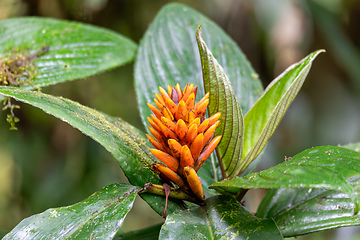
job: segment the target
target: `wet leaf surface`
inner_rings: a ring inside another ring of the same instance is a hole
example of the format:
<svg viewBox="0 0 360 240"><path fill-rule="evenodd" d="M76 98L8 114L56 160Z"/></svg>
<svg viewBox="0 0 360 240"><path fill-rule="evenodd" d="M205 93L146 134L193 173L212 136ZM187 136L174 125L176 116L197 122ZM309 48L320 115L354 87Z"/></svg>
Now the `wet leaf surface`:
<svg viewBox="0 0 360 240"><path fill-rule="evenodd" d="M240 103L243 112L246 113L260 96L263 90L258 76L255 72L243 53L236 44L220 27L203 15L189 7L178 3L170 3L161 10L147 30L143 38L140 43L138 53L135 64L135 86L140 113L142 119L145 126L148 124L146 118L150 116L151 112L146 103L153 103L154 94L158 91L158 86L167 87L168 83L173 86L178 83L183 87L188 83L192 83L199 87L197 97L197 102L204 96L205 92L203 84L201 61L196 39L196 30L199 25L202 25L202 35L212 53L222 66L230 81L233 87L236 97ZM216 167L215 171L207 172L203 169L198 173L206 185L210 185L220 178L218 174L219 167L214 165L207 169L211 170ZM213 176L212 180L209 176Z"/></svg>
<svg viewBox="0 0 360 240"><path fill-rule="evenodd" d="M347 195L338 191L319 189L310 189L306 188L298 189L280 188L282 189L273 189L269 191L259 207L257 214L258 217L273 218L284 237L296 236L313 232L348 226L356 226L360 225L360 214L354 215L354 211L355 205ZM360 178L350 181L359 197L360 194Z"/></svg>
<svg viewBox="0 0 360 240"><path fill-rule="evenodd" d="M66 122L98 142L113 155L129 180L130 183L136 186L143 187L145 183L151 182L157 184L161 183L158 174L151 169L151 164L157 161L149 150L148 141L143 133L128 123L118 118L114 118L102 113L65 98L52 96L35 91L31 91L23 89L0 86L0 94L11 97L39 108L48 113ZM149 194L141 194L142 198L144 198L155 211L161 214L164 209L165 202L165 198ZM181 209L177 201L170 201L168 205L168 212L176 211Z"/></svg>
<svg viewBox="0 0 360 240"><path fill-rule="evenodd" d="M124 184L114 184L105 187L99 191L95 193L85 200L70 206L57 208L49 209L44 212L25 219L21 222L9 233L2 239L66 239L112 239L122 224L127 214L131 209L136 196L141 188Z"/></svg>
<svg viewBox="0 0 360 240"><path fill-rule="evenodd" d="M270 239L283 239L273 220L269 219L260 219L247 212L233 197L220 195L212 197L206 200L206 206L191 208L190 210L182 211L176 214L172 214L168 216L161 230L159 239L251 239L255 240Z"/></svg>
<svg viewBox="0 0 360 240"><path fill-rule="evenodd" d="M230 180L226 180L214 184L210 187L222 192L235 194L245 190L245 189L258 188L314 188L332 190L338 191L346 194L354 204L354 215L359 211L360 198L356 188L349 180L356 179L360 176L360 153L349 149L335 146L322 146L306 150L296 155L287 161L269 169L251 174L244 177L240 177Z"/></svg>

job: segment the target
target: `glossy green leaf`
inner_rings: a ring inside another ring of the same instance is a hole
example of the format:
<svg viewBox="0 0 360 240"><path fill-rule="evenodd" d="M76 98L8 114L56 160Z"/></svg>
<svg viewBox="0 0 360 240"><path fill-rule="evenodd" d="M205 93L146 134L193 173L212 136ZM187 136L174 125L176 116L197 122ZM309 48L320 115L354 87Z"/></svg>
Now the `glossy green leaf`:
<svg viewBox="0 0 360 240"><path fill-rule="evenodd" d="M200 53L205 91L210 93L209 98L210 102L208 107L209 115L211 116L221 111L220 123L216 130L216 135L221 135L222 137L221 141L216 150L224 178L234 178L239 172L238 167L242 157L243 133L243 118L240 105L239 105L231 84L223 69L213 55L202 38L199 26L196 36Z"/></svg>
<svg viewBox="0 0 360 240"><path fill-rule="evenodd" d="M298 154L287 161L269 169L242 177L235 178L231 180L226 180L214 184L210 187L225 193L228 192L236 194L246 189L257 188L316 188L340 191L348 195L355 205L354 213L356 214L359 210L360 200L355 188L348 180L360 176L360 153L346 148L331 146L322 146L320 147L312 148L304 151Z"/></svg>
<svg viewBox="0 0 360 240"><path fill-rule="evenodd" d="M141 187L146 183L150 182L155 183L160 183L159 175L151 169L151 164L157 161L149 150L148 141L142 133L131 125L120 119L114 118L102 113L65 98L51 96L40 92L8 87L0 87L0 94L11 97L39 108L48 113L68 123L72 126L78 129L98 142L113 155L129 180L131 184ZM140 195L145 199L153 209L161 215L164 209L165 202L163 197L147 194ZM177 202L170 201L168 207L168 212L176 211L181 209Z"/></svg>
<svg viewBox="0 0 360 240"><path fill-rule="evenodd" d="M160 233L159 239L233 239L250 239L254 240L273 239L283 239L272 219L261 219L254 216L245 210L236 199L229 196L220 195L212 197L206 200L206 205L202 207L197 207L174 214L168 215Z"/></svg>
<svg viewBox="0 0 360 240"><path fill-rule="evenodd" d="M241 106L242 111L246 113L260 96L262 92L262 87L257 75L243 53L232 39L219 27L213 22L203 15L189 7L178 3L169 3L158 14L147 30L143 38L140 43L137 57L135 63L135 86L140 113L142 119L145 126L148 125L146 118L152 114L146 104L153 102L155 92L158 92L158 86L166 87L168 84L173 85L178 82L183 88L187 83L193 83L198 86L197 101L205 95L203 83L201 64L196 38L196 30L199 25L202 25L202 35L207 40L207 45L221 65L229 78L234 89L235 94ZM216 177L213 179L207 178L208 185L216 181ZM205 176L209 176L213 173L209 173Z"/></svg>
<svg viewBox="0 0 360 240"><path fill-rule="evenodd" d="M197 100L204 96L204 91L201 64L196 38L196 30L199 25L202 25L202 34L207 43L208 47L219 62L230 80L244 113L248 111L262 93L262 87L257 75L243 53L232 39L219 27L213 22L198 12L187 6L177 3L170 3L161 10L147 30L140 44L135 64L135 85L140 112L144 125L148 125L146 118L152 114L145 103L153 103L154 93L158 91L158 86L167 87L168 84L173 85L178 82L183 88L187 83L193 83L199 87L198 92Z"/></svg>
<svg viewBox="0 0 360 240"><path fill-rule="evenodd" d="M117 67L133 60L137 49L136 44L129 39L115 32L98 27L76 22L35 17L24 17L20 18L12 18L4 20L0 22L0 58L7 51L16 50L22 52L29 52L33 53L39 51L42 47L49 46L49 52L39 56L35 61L38 73L33 82L33 84L40 87L55 84L61 82L88 77L101 72ZM34 86L28 86L29 89Z"/></svg>
<svg viewBox="0 0 360 240"><path fill-rule="evenodd" d="M294 64L288 68L280 75L270 83L259 100L258 100L254 106L246 115L244 119L244 140L243 159L240 166L240 172L242 172L260 153L272 135L289 106L292 102L302 86L314 60L324 50L319 50L312 53L298 63Z"/></svg>
<svg viewBox="0 0 360 240"><path fill-rule="evenodd" d="M18 224L4 239L20 239L24 240L29 239L112 239L122 224L127 214L131 209L136 196L141 188L129 185L121 184L114 184L105 187L99 191L95 193L85 200L70 206L51 209L49 209L44 212L25 219Z"/></svg>
<svg viewBox="0 0 360 240"><path fill-rule="evenodd" d="M264 218L273 218L284 237L296 236L313 232L348 226L355 226L360 225L360 214L354 215L354 210L355 206L351 199L345 194L337 191L320 189L310 189L306 188L298 189L273 189L269 191L263 200L258 210L257 216ZM359 197L360 194L360 176L350 181Z"/></svg>

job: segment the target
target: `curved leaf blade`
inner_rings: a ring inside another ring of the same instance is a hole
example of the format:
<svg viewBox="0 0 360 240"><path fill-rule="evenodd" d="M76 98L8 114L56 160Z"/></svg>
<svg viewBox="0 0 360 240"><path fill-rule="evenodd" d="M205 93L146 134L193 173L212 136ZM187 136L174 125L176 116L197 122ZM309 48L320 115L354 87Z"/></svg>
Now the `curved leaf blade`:
<svg viewBox="0 0 360 240"><path fill-rule="evenodd" d="M42 213L34 215L21 221L13 230L4 237L4 239L63 239L67 238L78 239L112 239L122 224L127 214L131 209L136 196L141 188L130 185L120 184L114 184L105 187L99 191L93 194L88 198L83 201L70 206L51 209L49 209Z"/></svg>
<svg viewBox="0 0 360 240"><path fill-rule="evenodd" d="M201 36L200 27L196 31L196 37L200 53L205 92L209 92L209 99L210 101L208 107L209 115L211 116L221 111L220 123L216 130L216 135L222 135L222 138L216 150L222 172L224 178L234 178L239 172L238 167L242 156L243 134L243 118L240 105L236 97L231 84L223 69L214 57Z"/></svg>
<svg viewBox="0 0 360 240"><path fill-rule="evenodd" d="M139 46L138 54L135 63L135 86L140 113L142 119L145 126L147 125L146 117L150 116L151 112L148 108L146 104L152 102L158 86L167 87L168 84L173 85L178 82L183 88L189 82L199 86L197 100L203 97L204 93L201 64L195 35L197 27L201 24L203 27L202 35L207 41L207 45L221 65L229 78L234 89L234 91L244 113L248 111L262 93L262 88L260 80L243 53L232 39L219 27L212 21L200 13L189 7L178 3L169 3L158 14L147 30Z"/></svg>
<svg viewBox="0 0 360 240"><path fill-rule="evenodd" d="M355 205L354 214L358 213L360 204L360 200L355 188L348 180L360 176L360 153L346 148L331 146L322 146L320 147L312 148L304 151L298 154L287 161L269 169L242 177L235 178L231 180L227 180L211 185L210 187L222 192L228 192L236 194L246 189L257 188L316 188L340 191L348 195Z"/></svg>
<svg viewBox="0 0 360 240"><path fill-rule="evenodd" d="M263 200L259 208L257 215L259 217L273 218L284 237L296 236L309 233L341 227L350 226L356 226L360 225L360 214L354 215L354 211L355 205L347 195L338 191L319 189L306 189L274 189L269 191ZM360 178L351 181L358 195L360 195Z"/></svg>
<svg viewBox="0 0 360 240"><path fill-rule="evenodd" d="M139 46L138 54L135 63L135 86L139 107L140 115L145 126L147 125L146 117L150 116L151 112L146 104L152 102L158 86L166 87L168 84L173 85L178 82L182 87L190 82L198 86L197 100L203 97L204 93L201 64L195 33L200 23L203 27L202 35L207 41L207 45L221 65L229 78L234 89L236 96L240 103L243 112L246 113L260 96L263 90L261 83L257 75L243 53L232 39L219 27L205 16L189 7L178 3L169 3L158 14L147 30ZM207 178L209 185L217 180L217 173L213 179ZM213 169L217 166L213 165ZM211 173L204 175L211 175Z"/></svg>
<svg viewBox="0 0 360 240"><path fill-rule="evenodd" d="M232 197L219 195L212 197L206 200L206 205L202 207L198 207L175 214L168 215L160 233L159 239L222 239L226 238L233 239L283 239L272 219L261 219L254 216L248 212Z"/></svg>
<svg viewBox="0 0 360 240"><path fill-rule="evenodd" d="M65 98L52 96L39 92L16 88L0 86L0 94L7 96L26 103L38 108L68 123L99 143L114 156L127 177L130 183L136 186L143 187L145 183L151 182L159 185L160 181L158 174L151 169L151 164L157 161L149 150L148 141L142 132L137 129L123 120L114 118L102 113ZM165 204L165 198L149 194L141 194L141 196L157 213L162 214ZM176 201L170 200L168 206L168 212L182 210Z"/></svg>
<svg viewBox="0 0 360 240"><path fill-rule="evenodd" d="M81 23L47 18L31 17L24 17L7 19L0 22L0 58L5 51L16 49L20 51L38 51L45 46L49 46L49 51L45 54L39 56L35 61L38 74L33 80L33 84L39 87L51 85L56 83L88 77L101 72L120 66L133 60L138 46L131 40L113 31L90 25ZM33 86L27 85L27 88L33 88Z"/></svg>
<svg viewBox="0 0 360 240"><path fill-rule="evenodd" d="M289 106L292 102L302 86L314 60L323 50L319 50L310 54L304 59L288 68L280 75L270 83L259 100L258 100L254 106L246 115L244 119L244 142L243 159L241 167L241 171L244 171L247 166L258 156L272 135L285 113Z"/></svg>

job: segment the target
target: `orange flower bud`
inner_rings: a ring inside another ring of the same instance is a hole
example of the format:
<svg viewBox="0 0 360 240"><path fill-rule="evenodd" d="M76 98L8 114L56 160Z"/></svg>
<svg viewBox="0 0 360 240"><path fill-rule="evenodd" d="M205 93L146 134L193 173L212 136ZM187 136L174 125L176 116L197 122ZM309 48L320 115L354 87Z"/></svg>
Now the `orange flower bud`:
<svg viewBox="0 0 360 240"><path fill-rule="evenodd" d="M147 104L148 106L155 115L156 117L160 118L162 115L161 111L157 109L157 108L152 105L148 103Z"/></svg>
<svg viewBox="0 0 360 240"><path fill-rule="evenodd" d="M201 181L196 172L192 167L188 166L184 168L184 173L190 188L192 192L196 195L198 199L202 200L206 199L205 198L202 187Z"/></svg>
<svg viewBox="0 0 360 240"><path fill-rule="evenodd" d="M182 100L181 100L178 105L178 108L176 113L175 114L176 119L185 119L185 117L188 113L188 111L186 107L186 103Z"/></svg>
<svg viewBox="0 0 360 240"><path fill-rule="evenodd" d="M177 123L177 128L176 126L175 132L180 139L183 139L187 133L188 129L185 122L181 119L179 119Z"/></svg>
<svg viewBox="0 0 360 240"><path fill-rule="evenodd" d="M152 164L152 168L159 173L163 174L166 177L180 187L185 190L189 189L181 177L174 171L173 171L164 165L160 163L158 163L153 165Z"/></svg>
<svg viewBox="0 0 360 240"><path fill-rule="evenodd" d="M153 154L156 157L165 164L172 170L175 171L177 170L179 165L178 160L174 157L170 155L169 154L157 149L150 149L150 150Z"/></svg>
<svg viewBox="0 0 360 240"><path fill-rule="evenodd" d="M217 125L218 127L219 121L217 121L217 122L207 129L205 133L204 134L204 143L206 144L213 136L215 132Z"/></svg>
<svg viewBox="0 0 360 240"><path fill-rule="evenodd" d="M190 151L189 147L187 145L183 145L181 149L180 160L180 166L183 168L187 166L189 166L193 167L195 162Z"/></svg>
<svg viewBox="0 0 360 240"><path fill-rule="evenodd" d="M150 142L156 149L149 149L163 164L159 163L152 165L153 169L158 172L163 180L172 182L189 194L201 201L204 199L203 191L200 179L196 173L220 142L221 136L214 137L215 129L219 124L220 112L205 120L205 112L209 102L209 92L196 104L197 87L192 84L187 84L183 91L178 83L175 87L168 86L167 91L161 87L159 87L160 94L156 93L154 101L157 107L147 104L154 114L147 118L150 124L149 129L153 136L146 135Z"/></svg>
<svg viewBox="0 0 360 240"><path fill-rule="evenodd" d="M221 136L217 136L207 145L198 158L196 163L195 164L195 169L196 171L201 168L201 167L205 161L210 155L217 146L219 143L221 139Z"/></svg>
<svg viewBox="0 0 360 240"><path fill-rule="evenodd" d="M174 139L169 139L168 142L168 144L172 153L174 154L172 155L178 159L180 158L180 156L182 145Z"/></svg>
<svg viewBox="0 0 360 240"><path fill-rule="evenodd" d="M170 99L166 99L166 105L172 114L173 115L175 115L176 111L177 113L178 107L174 102L173 100L169 98Z"/></svg>
<svg viewBox="0 0 360 240"><path fill-rule="evenodd" d="M209 124L209 119L205 119L200 125L198 129L198 133L202 133L208 128Z"/></svg>
<svg viewBox="0 0 360 240"><path fill-rule="evenodd" d="M192 143L190 149L192 155L194 159L197 159L199 156L204 146L204 137L203 133L200 133L195 139Z"/></svg>

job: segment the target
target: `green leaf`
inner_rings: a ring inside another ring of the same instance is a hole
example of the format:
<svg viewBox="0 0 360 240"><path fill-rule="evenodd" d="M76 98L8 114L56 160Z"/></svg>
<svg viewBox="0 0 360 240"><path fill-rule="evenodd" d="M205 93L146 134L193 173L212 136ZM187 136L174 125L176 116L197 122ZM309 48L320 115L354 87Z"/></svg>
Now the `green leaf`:
<svg viewBox="0 0 360 240"><path fill-rule="evenodd" d="M159 239L255 239L283 239L272 219L261 219L254 216L248 212L233 198L229 196L220 196L222 195L212 197L206 200L206 205L202 207L198 207L175 214L168 215L166 220L161 230Z"/></svg>
<svg viewBox="0 0 360 240"><path fill-rule="evenodd" d="M243 112L246 113L260 96L263 90L258 76L255 72L243 53L236 44L220 27L203 15L189 7L178 3L169 3L158 14L147 30L143 38L140 43L137 57L135 63L135 86L140 113L144 126L148 125L146 118L152 114L146 104L153 102L155 92L158 92L158 86L167 87L168 83L173 86L178 83L183 87L188 83L193 83L198 86L197 100L203 97L205 93L203 84L202 75L201 61L196 39L196 30L200 23L203 27L202 35L207 41L207 45L221 65L229 78L234 89L235 94L240 103ZM216 174L213 179L207 178L209 184L214 183L216 179ZM209 176L214 173L204 174Z"/></svg>
<svg viewBox="0 0 360 240"><path fill-rule="evenodd" d="M16 100L24 102L41 109L47 113L52 115L68 123L72 126L78 129L98 142L113 155L129 180L132 185L143 187L145 183L151 182L157 184L161 183L158 174L151 169L151 164L157 161L149 150L148 141L144 134L131 125L122 120L111 117L73 101L63 98L49 95L39 92L16 88L0 86L0 94L15 98ZM147 194L142 194L141 197L145 199L154 210L160 214L164 211L165 202L163 197ZM177 211L181 209L177 202L170 201L168 207L168 212Z"/></svg>
<svg viewBox="0 0 360 240"><path fill-rule="evenodd" d="M39 56L35 61L38 74L34 79L33 84L39 87L55 84L61 82L88 77L101 72L117 67L133 60L137 49L136 44L128 38L124 37L117 33L106 29L77 22L35 17L23 17L7 19L0 22L0 56L3 56L4 52L14 50L22 52L35 52L46 46L49 46L49 51ZM33 86L28 86L28 88L33 88Z"/></svg>
<svg viewBox="0 0 360 240"><path fill-rule="evenodd" d="M122 224L127 214L131 209L136 196L141 188L123 184L114 184L105 187L99 191L95 193L85 200L70 206L51 209L49 209L44 212L25 219L18 224L4 239L63 239L67 238L76 239L112 239Z"/></svg>
<svg viewBox="0 0 360 240"><path fill-rule="evenodd" d="M302 86L314 60L324 50L319 50L312 53L298 63L294 64L288 68L280 75L270 83L259 100L258 100L254 106L246 115L244 119L244 144L243 155L240 168L240 172L244 171L247 166L258 156L272 135L289 106L292 102Z"/></svg>
<svg viewBox="0 0 360 240"><path fill-rule="evenodd" d="M210 101L208 108L210 117L220 111L221 113L220 123L216 130L216 135L222 135L221 141L216 150L222 172L224 178L232 178L238 175L240 161L242 157L243 133L243 118L240 105L237 100L230 81L222 68L206 45L201 36L200 26L197 31L196 36L200 53L205 91L210 93L209 97Z"/></svg>
<svg viewBox="0 0 360 240"><path fill-rule="evenodd" d="M178 83L183 87L188 83L193 83L199 87L198 92L197 101L205 95L203 84L201 62L199 52L196 40L196 30L199 25L203 25L202 34L213 54L223 68L230 80L237 98L241 104L242 112L246 113L260 96L262 92L260 80L243 53L236 44L220 27L203 15L189 7L178 3L169 3L158 14L147 30L139 46L138 54L135 63L135 85L140 112L144 125L148 125L146 119L151 113L146 104L153 103L154 93L158 91L158 86L167 87L168 83L173 86Z"/></svg>
<svg viewBox="0 0 360 240"><path fill-rule="evenodd" d="M304 151L298 154L287 161L269 169L242 177L235 178L231 180L227 180L211 185L210 187L225 193L227 192L237 194L247 189L256 188L316 188L340 191L346 194L355 204L354 214L358 214L360 201L355 188L348 180L360 176L360 153L346 148L331 146L322 146L320 147L312 148Z"/></svg>
<svg viewBox="0 0 360 240"><path fill-rule="evenodd" d="M310 189L306 188L300 189L273 189L269 191L261 203L258 210L257 216L264 218L273 218L284 237L288 237L311 233L317 231L326 230L340 227L360 225L360 214L354 215L354 211L355 205L347 195L338 191L319 189ZM351 181L356 191L357 195L360 195L360 177Z"/></svg>
<svg viewBox="0 0 360 240"><path fill-rule="evenodd" d="M131 240L136 239L147 240L151 240L158 239L160 230L162 225L163 224L158 224L160 225L155 225L147 228L129 232L123 233L115 237L114 240L124 240L128 239Z"/></svg>

